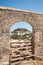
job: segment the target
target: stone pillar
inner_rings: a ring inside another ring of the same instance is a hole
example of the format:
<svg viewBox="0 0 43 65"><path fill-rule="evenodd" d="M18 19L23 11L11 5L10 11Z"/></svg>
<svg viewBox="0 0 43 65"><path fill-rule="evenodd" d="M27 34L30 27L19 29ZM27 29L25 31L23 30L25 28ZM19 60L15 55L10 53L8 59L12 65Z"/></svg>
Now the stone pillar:
<svg viewBox="0 0 43 65"><path fill-rule="evenodd" d="M35 48L34 46L35 50L34 51L36 56L43 57L43 47L42 36L42 31L40 30L35 30L34 34L34 38Z"/></svg>
<svg viewBox="0 0 43 65"><path fill-rule="evenodd" d="M1 39L0 38L1 46L2 48L5 48L2 50L3 51L3 57L2 57L2 61L1 62L2 62L2 65L4 65L5 63L9 63L9 54L11 53L9 51L5 49L9 49L10 48L10 35L9 35L9 30L6 29L2 29L2 35L1 35ZM7 64L6 65L7 65Z"/></svg>
<svg viewBox="0 0 43 65"><path fill-rule="evenodd" d="M9 30L5 29L3 30L2 28L2 42L4 45L4 47L9 48L10 46L10 37Z"/></svg>

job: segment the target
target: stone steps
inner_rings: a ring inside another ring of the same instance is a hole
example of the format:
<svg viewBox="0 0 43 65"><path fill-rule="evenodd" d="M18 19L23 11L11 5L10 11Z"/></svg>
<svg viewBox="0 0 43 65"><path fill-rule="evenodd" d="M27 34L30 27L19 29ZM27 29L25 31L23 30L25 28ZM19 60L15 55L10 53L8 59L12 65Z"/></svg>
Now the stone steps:
<svg viewBox="0 0 43 65"><path fill-rule="evenodd" d="M31 59L32 61L32 56L29 55L32 54L33 50L32 49L32 44L28 42L29 43L23 43L25 42L19 43L15 42L17 43L11 43L11 46L12 52L10 56L10 65L18 65L22 62L25 61L29 61Z"/></svg>

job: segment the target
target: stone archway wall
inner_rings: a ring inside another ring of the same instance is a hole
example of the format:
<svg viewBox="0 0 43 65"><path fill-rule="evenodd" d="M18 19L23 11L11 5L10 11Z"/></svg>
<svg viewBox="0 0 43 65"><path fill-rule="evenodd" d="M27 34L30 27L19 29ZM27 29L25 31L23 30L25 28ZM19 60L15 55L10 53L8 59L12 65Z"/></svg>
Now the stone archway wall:
<svg viewBox="0 0 43 65"><path fill-rule="evenodd" d="M9 48L10 46L10 41L9 30L12 25L16 22L21 21L25 21L31 25L32 25L33 29L34 41L34 45L35 45L34 49L35 55L42 57L43 57L43 14L36 13L22 10L20 10L12 8L0 7L0 44L2 44L2 46Z"/></svg>

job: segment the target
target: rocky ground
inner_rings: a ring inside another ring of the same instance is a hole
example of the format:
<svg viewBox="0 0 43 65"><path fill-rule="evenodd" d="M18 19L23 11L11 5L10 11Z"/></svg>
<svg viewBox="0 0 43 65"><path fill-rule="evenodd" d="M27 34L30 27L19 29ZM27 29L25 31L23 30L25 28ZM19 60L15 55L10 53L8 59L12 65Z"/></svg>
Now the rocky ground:
<svg viewBox="0 0 43 65"><path fill-rule="evenodd" d="M43 65L43 61L34 60L34 61L23 62L20 64L18 65ZM4 63L0 63L0 65L3 65L3 64ZM8 65L9 64L4 64L4 65Z"/></svg>
<svg viewBox="0 0 43 65"><path fill-rule="evenodd" d="M19 65L43 65L43 61L33 60L35 61L24 62Z"/></svg>

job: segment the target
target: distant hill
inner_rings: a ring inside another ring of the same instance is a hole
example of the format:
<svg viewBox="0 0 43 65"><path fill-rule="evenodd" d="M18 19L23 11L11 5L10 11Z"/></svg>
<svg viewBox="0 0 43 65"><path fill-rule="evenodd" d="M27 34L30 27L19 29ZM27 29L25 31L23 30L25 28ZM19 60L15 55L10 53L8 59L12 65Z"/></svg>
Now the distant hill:
<svg viewBox="0 0 43 65"><path fill-rule="evenodd" d="M28 30L24 28L20 28L13 30L11 33L11 39L23 39L23 40L27 39L31 39L32 37L32 32L31 32Z"/></svg>

